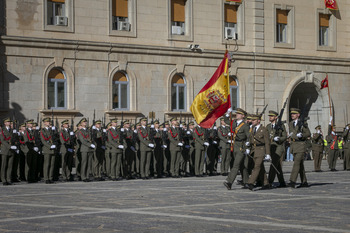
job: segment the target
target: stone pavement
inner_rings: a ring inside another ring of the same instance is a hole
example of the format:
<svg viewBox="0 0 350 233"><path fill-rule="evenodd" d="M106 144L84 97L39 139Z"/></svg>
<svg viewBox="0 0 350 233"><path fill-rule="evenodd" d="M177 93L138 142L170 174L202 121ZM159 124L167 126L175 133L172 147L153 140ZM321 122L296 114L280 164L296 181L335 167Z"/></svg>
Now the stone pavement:
<svg viewBox="0 0 350 233"><path fill-rule="evenodd" d="M317 173L313 172L313 161L306 161L307 178L312 187L306 188L281 188L269 190L252 191L243 189L237 185L233 185L233 189L229 191L222 184L225 177L219 176L198 178L194 177L177 179L169 178L148 180L110 181L85 183L79 182L58 183L47 185L42 183L32 184L21 183L16 185L0 187L0 232L265 232L350 232L350 171L342 171L342 161L338 159L337 172L329 172L324 159L322 168L325 172ZM293 162L284 162L285 179L288 180Z"/></svg>

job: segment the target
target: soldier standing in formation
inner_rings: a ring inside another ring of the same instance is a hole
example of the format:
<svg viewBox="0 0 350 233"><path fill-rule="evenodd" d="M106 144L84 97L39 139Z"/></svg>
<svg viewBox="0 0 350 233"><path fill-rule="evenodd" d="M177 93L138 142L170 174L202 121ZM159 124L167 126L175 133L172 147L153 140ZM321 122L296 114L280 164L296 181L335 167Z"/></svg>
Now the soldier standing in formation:
<svg viewBox="0 0 350 233"><path fill-rule="evenodd" d="M321 126L319 125L315 127L316 133L313 134L312 139L312 153L314 161L314 171L317 172L321 172L321 165L323 156L324 146L324 141L323 134L321 130Z"/></svg>
<svg viewBox="0 0 350 233"><path fill-rule="evenodd" d="M138 138L140 142L140 174L142 179L149 179L150 177L150 166L152 155L153 150L155 146L153 141L151 141L150 134L150 130L147 126L147 118L143 118L139 121L141 121L141 126L138 130Z"/></svg>
<svg viewBox="0 0 350 233"><path fill-rule="evenodd" d="M14 155L16 149L17 151L17 146L13 144L13 140L10 139L13 137L13 129L10 128L11 122L10 118L5 118L3 122L4 126L1 130L0 140L1 142L1 152L2 158L1 163L2 161L1 168L1 179L3 183L3 185L12 185L11 179L13 163Z"/></svg>
<svg viewBox="0 0 350 233"><path fill-rule="evenodd" d="M332 125L332 117L330 117L330 119L328 129L328 134L326 137L327 143L329 148L328 159L329 169L332 171L337 171L336 168L336 163L339 155L338 138L337 134L335 132L335 125Z"/></svg>
<svg viewBox="0 0 350 233"><path fill-rule="evenodd" d="M183 143L181 139L181 131L179 127L177 127L177 118L175 117L170 119L171 125L168 132L169 145L170 155L170 173L173 178L179 178L180 163L181 155L181 150L183 146Z"/></svg>
<svg viewBox="0 0 350 233"><path fill-rule="evenodd" d="M350 135L349 131L350 127L350 124L347 124L342 135L344 142L344 170L350 171Z"/></svg>

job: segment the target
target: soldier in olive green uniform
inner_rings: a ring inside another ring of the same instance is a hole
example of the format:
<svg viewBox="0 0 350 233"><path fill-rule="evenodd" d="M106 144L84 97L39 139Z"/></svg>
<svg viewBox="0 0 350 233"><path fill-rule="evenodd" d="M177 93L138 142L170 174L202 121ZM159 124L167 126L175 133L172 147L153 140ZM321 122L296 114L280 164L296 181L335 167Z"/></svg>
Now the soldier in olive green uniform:
<svg viewBox="0 0 350 233"><path fill-rule="evenodd" d="M79 123L76 125L77 129L75 132L76 145L75 150L76 150L75 157L76 177L77 181L81 181L81 162L82 158L81 151L81 141L80 141L78 136L80 131L83 128L79 121Z"/></svg>
<svg viewBox="0 0 350 233"><path fill-rule="evenodd" d="M181 130L177 125L177 118L175 117L171 119L170 118L171 126L168 132L168 138L170 142L169 151L170 149L170 172L172 177L176 178L180 177L179 171L180 167L181 151L182 146L183 148L183 143L181 140L180 133L181 135Z"/></svg>
<svg viewBox="0 0 350 233"><path fill-rule="evenodd" d="M154 127L152 130L152 135L155 145L154 151L153 154L153 162L154 174L157 175L158 178L162 176L163 168L163 147L162 149L163 143L162 136L162 132L159 127L159 122L160 121L156 120L154 122Z"/></svg>
<svg viewBox="0 0 350 233"><path fill-rule="evenodd" d="M102 128L101 127L102 122L101 120L97 120L93 128L92 133L93 144L96 146L94 153L94 157L93 161L94 161L93 167L94 179L97 181L103 181L102 174L102 170L105 153L104 138L104 133Z"/></svg>
<svg viewBox="0 0 350 233"><path fill-rule="evenodd" d="M136 152L133 142L133 132L130 127L130 123L127 119L123 124L124 128L124 137L125 153L124 152L125 158L125 175L127 179L129 179L134 178L132 172L132 168L133 162L135 159L135 150Z"/></svg>
<svg viewBox="0 0 350 233"><path fill-rule="evenodd" d="M37 159L37 153L38 149L35 145L35 140L34 131L32 130L33 124L33 120L29 120L25 122L27 127L24 131L23 134L24 141L25 143L22 150L24 152L25 156L25 177L28 183L36 182L37 181L37 177L35 173L36 169Z"/></svg>
<svg viewBox="0 0 350 233"><path fill-rule="evenodd" d="M307 138L311 136L310 130L305 122L304 125L302 125L299 118L300 116L300 109L295 108L291 108L291 116L292 120L289 124L289 135L291 139L290 152L293 154L294 160L292 171L290 177L290 181L289 186L295 188L296 186L296 181L299 173L300 175L301 183L300 187L308 187L307 179L305 174L304 161L304 157L306 150L306 142Z"/></svg>
<svg viewBox="0 0 350 233"><path fill-rule="evenodd" d="M225 122L230 125L230 130L231 134L234 134L234 147L233 151L234 157L234 162L233 167L224 183L225 187L230 190L233 182L235 180L239 170L241 171L242 179L245 185L248 181L248 173L245 161L245 150L248 145L249 147L249 140L248 142L250 126L244 122L244 117L246 113L243 109L237 108L236 113L236 119L231 122L230 123L229 114L225 114Z"/></svg>
<svg viewBox="0 0 350 233"><path fill-rule="evenodd" d="M13 136L13 131L10 127L11 122L10 118L5 118L3 121L4 125L1 130L0 140L1 142L1 153L2 157L1 172L1 179L3 183L3 185L11 185L11 177L15 150L17 150L17 146L13 145L13 141L11 141L11 140Z"/></svg>
<svg viewBox="0 0 350 233"><path fill-rule="evenodd" d="M168 122L164 122L163 137L164 152L163 155L163 175L166 176L170 176L170 155L170 141L168 135L168 131L169 133L170 126Z"/></svg>
<svg viewBox="0 0 350 233"><path fill-rule="evenodd" d="M338 138L337 134L335 132L335 125L332 126L332 117L330 117L330 120L328 128L328 134L326 137L327 143L329 146L329 150L328 159L329 169L332 171L337 171L336 168L336 163L339 155Z"/></svg>
<svg viewBox="0 0 350 233"><path fill-rule="evenodd" d="M150 134L150 129L146 126L147 124L147 118L143 118L139 121L141 121L141 126L138 130L138 138L140 142L140 168L141 178L144 179L149 179L150 177L150 166L153 150L155 146L153 141L151 141Z"/></svg>
<svg viewBox="0 0 350 233"><path fill-rule="evenodd" d="M324 145L324 141L323 134L321 130L321 126L319 125L315 127L316 133L313 134L312 139L312 152L314 163L314 171L317 172L321 172L321 164L323 156Z"/></svg>
<svg viewBox="0 0 350 233"><path fill-rule="evenodd" d="M350 128L350 124L347 124L342 135L344 142L344 170L350 171L350 134L349 130Z"/></svg>
<svg viewBox="0 0 350 233"><path fill-rule="evenodd" d="M218 129L218 136L220 140L219 145L219 146L221 150L221 173L223 176L227 176L228 174L228 168L229 170L231 156L230 155L231 135L229 127L226 125L224 117L221 117L220 120L221 124Z"/></svg>
<svg viewBox="0 0 350 233"><path fill-rule="evenodd" d="M122 164L123 151L125 147L123 144L122 136L121 135L121 131L117 129L117 119L113 119L111 122L111 127L109 131L108 132L108 139L110 147L111 159L111 179L115 181L122 180L121 174Z"/></svg>
<svg viewBox="0 0 350 233"><path fill-rule="evenodd" d="M51 119L47 117L43 119L44 126L41 130L41 141L43 146L42 151L42 152L44 156L44 179L46 184L48 184L53 183L53 176L55 161L55 150L57 146L57 145L54 144L53 136L53 131L51 127L50 126Z"/></svg>
<svg viewBox="0 0 350 233"><path fill-rule="evenodd" d="M105 149L105 164L106 176L109 178L111 178L111 158L110 149L110 145L108 137L108 133L111 127L111 123L108 123L106 127L106 132Z"/></svg>
<svg viewBox="0 0 350 233"><path fill-rule="evenodd" d="M74 148L73 141L75 140L74 136L74 132L70 131L69 126L69 122L67 119L62 121L62 128L60 133L60 137L61 147L60 145L61 161L62 175L63 181L68 181L71 179L71 175L72 169Z"/></svg>
<svg viewBox="0 0 350 233"><path fill-rule="evenodd" d="M248 188L253 191L254 185L258 178L263 182L263 189L267 189L271 187L271 186L268 180L263 162L265 155L267 160L271 159L270 154L270 139L268 131L265 127L260 124L261 120L259 115L252 115L252 125L253 129L249 136L250 149L246 149L246 154L253 154L254 166L251 176L249 178L248 182L245 186L245 188Z"/></svg>
<svg viewBox="0 0 350 233"><path fill-rule="evenodd" d="M92 163L91 157L93 156L94 148L96 147L92 142L90 132L87 130L86 125L87 127L87 122L86 118L82 118L79 123L82 127L77 134L79 140L81 144L80 146L81 156L81 179L85 182L90 182L89 175L89 169L91 166L91 161Z"/></svg>
<svg viewBox="0 0 350 233"><path fill-rule="evenodd" d="M197 125L194 130L195 150L195 175L198 177L202 177L203 175L204 167L205 151L209 145L208 141L206 141L206 129L203 128L198 125Z"/></svg>
<svg viewBox="0 0 350 233"><path fill-rule="evenodd" d="M214 123L214 125L211 128L207 129L207 138L209 145L206 151L206 173L211 176L216 175L216 164L218 156L218 142L217 144L218 137L217 132L217 128Z"/></svg>
<svg viewBox="0 0 350 233"><path fill-rule="evenodd" d="M269 139L271 143L270 151L271 153L271 163L269 170L269 177L268 175L269 184L273 185L272 184L275 179L276 174L280 185L278 187L286 187L286 185L283 174L282 168L282 164L284 159L285 151L285 142L287 139L287 133L284 124L277 126L278 113L271 110L268 115L269 115L269 120L271 123L266 126L269 135Z"/></svg>
<svg viewBox="0 0 350 233"><path fill-rule="evenodd" d="M190 122L189 125L189 129L187 133L189 133L188 136L188 143L190 147L189 150L189 172L191 176L195 174L194 168L195 166L195 132L194 130L195 126L194 122Z"/></svg>

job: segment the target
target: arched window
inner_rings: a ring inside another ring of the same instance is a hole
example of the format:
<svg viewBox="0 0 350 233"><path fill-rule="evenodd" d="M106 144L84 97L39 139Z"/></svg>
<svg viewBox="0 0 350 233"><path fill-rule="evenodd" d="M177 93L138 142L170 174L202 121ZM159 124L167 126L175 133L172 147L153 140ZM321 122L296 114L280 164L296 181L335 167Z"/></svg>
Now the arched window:
<svg viewBox="0 0 350 233"><path fill-rule="evenodd" d="M59 68L56 67L51 70L48 75L48 87L47 91L48 101L48 109L66 109L67 103L66 105L67 89L67 82L66 75L63 69Z"/></svg>
<svg viewBox="0 0 350 233"><path fill-rule="evenodd" d="M230 76L229 83L230 81L230 89L231 105L231 109L234 110L238 108L239 106L239 95L238 82L235 76Z"/></svg>
<svg viewBox="0 0 350 233"><path fill-rule="evenodd" d="M118 72L114 74L112 84L112 97L113 109L118 110L128 110L129 108L129 80L127 76L124 72Z"/></svg>
<svg viewBox="0 0 350 233"><path fill-rule="evenodd" d="M182 74L175 74L173 78L172 77L171 88L171 105L172 111L185 111L186 109L186 82Z"/></svg>

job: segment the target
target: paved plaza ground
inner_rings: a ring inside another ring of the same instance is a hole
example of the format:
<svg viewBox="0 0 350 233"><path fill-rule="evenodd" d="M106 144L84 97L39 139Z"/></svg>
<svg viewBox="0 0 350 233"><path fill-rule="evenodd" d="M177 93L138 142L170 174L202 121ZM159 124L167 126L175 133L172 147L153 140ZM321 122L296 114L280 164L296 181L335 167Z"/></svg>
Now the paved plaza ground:
<svg viewBox="0 0 350 233"><path fill-rule="evenodd" d="M322 167L324 172L317 173L313 172L313 161L305 161L308 181L311 187L307 188L277 188L270 190L258 190L253 192L242 188L238 185L233 185L233 189L229 191L223 186L224 176L216 176L199 178L193 177L176 179L172 178L145 180L132 180L93 182L88 183L80 182L57 183L48 185L43 183L29 184L23 182L12 186L0 186L0 232L350 232L350 172L342 170L342 160L338 160L337 172L330 172L327 168L327 163L324 159ZM293 162L284 162L285 179L289 179ZM267 169L270 163L265 163Z"/></svg>

